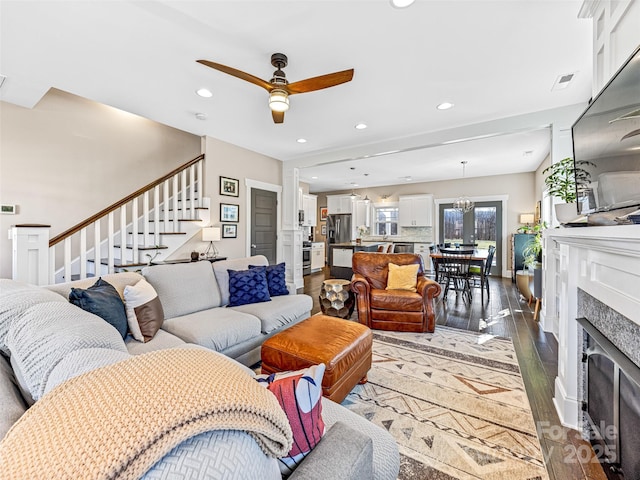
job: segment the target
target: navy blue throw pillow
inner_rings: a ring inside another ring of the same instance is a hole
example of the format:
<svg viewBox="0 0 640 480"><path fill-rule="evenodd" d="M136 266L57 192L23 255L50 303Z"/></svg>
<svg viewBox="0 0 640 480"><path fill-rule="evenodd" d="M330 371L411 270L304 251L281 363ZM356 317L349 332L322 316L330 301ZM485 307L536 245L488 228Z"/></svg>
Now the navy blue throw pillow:
<svg viewBox="0 0 640 480"><path fill-rule="evenodd" d="M283 262L279 264L266 266L266 275L270 297L288 295L289 293L286 283L285 274L285 263ZM261 268L258 266L254 266L250 265L249 268Z"/></svg>
<svg viewBox="0 0 640 480"><path fill-rule="evenodd" d="M69 301L73 304L81 308L102 318L117 329L123 339L127 336L128 326L126 312L124 304L116 289L109 283L99 278L95 284L87 289L72 288L69 297Z"/></svg>
<svg viewBox="0 0 640 480"><path fill-rule="evenodd" d="M230 307L253 303L266 302L271 300L270 298L266 274L266 267L259 267L239 271L228 269L229 279L229 293L230 297L229 302Z"/></svg>

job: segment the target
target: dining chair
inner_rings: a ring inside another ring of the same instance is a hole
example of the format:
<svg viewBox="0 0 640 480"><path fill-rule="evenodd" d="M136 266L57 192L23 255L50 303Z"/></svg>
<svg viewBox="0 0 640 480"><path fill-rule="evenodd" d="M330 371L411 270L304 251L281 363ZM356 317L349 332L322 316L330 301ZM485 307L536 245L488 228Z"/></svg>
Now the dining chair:
<svg viewBox="0 0 640 480"><path fill-rule="evenodd" d="M495 245L490 245L488 249L488 254L483 267L476 265L471 265L469 269L471 276L471 286L475 288L485 288L487 293L487 299L489 299L489 277L496 249ZM484 275L482 275L482 269L484 269Z"/></svg>
<svg viewBox="0 0 640 480"><path fill-rule="evenodd" d="M473 254L473 250L455 249L445 249L441 249L442 257L440 265L442 278L445 287L443 298L446 300L449 291L452 287L456 291L456 295L462 291L463 298L471 302L472 298L471 285L470 281L471 275L469 271Z"/></svg>

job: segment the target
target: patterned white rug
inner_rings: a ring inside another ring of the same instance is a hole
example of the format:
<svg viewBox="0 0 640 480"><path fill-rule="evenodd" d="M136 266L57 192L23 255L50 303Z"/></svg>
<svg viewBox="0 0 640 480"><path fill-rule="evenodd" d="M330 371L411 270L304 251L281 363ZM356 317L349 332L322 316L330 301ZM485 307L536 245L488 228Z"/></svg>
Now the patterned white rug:
<svg viewBox="0 0 640 480"><path fill-rule="evenodd" d="M506 339L438 326L433 334L374 331L373 365L368 375L369 383L357 386L341 404L389 431L398 443L401 455L400 479L496 479L523 480L548 478L533 419L512 342Z"/></svg>

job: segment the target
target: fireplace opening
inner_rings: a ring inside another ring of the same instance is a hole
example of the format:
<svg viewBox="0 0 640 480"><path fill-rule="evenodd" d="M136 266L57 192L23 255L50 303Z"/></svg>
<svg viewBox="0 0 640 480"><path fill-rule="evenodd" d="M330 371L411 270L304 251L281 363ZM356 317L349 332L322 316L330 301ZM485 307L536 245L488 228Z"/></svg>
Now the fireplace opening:
<svg viewBox="0 0 640 480"><path fill-rule="evenodd" d="M640 369L587 320L582 318L577 320L583 328L586 336L584 358L585 367L585 385L583 409L585 421L585 432L590 440L596 454L603 465L605 473L610 480L640 480Z"/></svg>

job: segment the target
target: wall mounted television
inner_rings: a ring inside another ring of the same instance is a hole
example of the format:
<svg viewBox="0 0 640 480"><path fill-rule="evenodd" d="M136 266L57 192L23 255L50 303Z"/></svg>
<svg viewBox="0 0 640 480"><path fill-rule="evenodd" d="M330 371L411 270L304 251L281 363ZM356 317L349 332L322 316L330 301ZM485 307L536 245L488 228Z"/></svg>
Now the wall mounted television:
<svg viewBox="0 0 640 480"><path fill-rule="evenodd" d="M640 205L640 45L585 110L572 127L574 159L575 166L585 169L588 173L588 184L577 185L578 214L607 211L630 206Z"/></svg>

